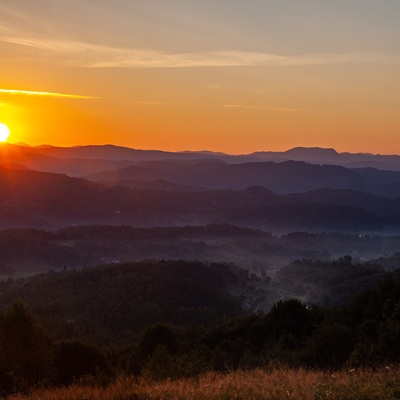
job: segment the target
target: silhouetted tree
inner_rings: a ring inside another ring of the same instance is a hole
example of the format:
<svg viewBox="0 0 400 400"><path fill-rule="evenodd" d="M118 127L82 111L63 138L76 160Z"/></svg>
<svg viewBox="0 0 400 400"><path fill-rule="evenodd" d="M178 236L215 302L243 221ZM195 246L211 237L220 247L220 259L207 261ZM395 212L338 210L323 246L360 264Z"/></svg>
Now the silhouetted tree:
<svg viewBox="0 0 400 400"><path fill-rule="evenodd" d="M50 373L51 353L51 345L50 341L44 333L41 327L36 323L28 310L22 302L16 302L8 311L1 315L0 320L0 358L3 364L3 373L14 376L19 385L24 385L24 383L33 383L49 377Z"/></svg>
<svg viewBox="0 0 400 400"><path fill-rule="evenodd" d="M176 354L178 347L176 336L174 330L170 326L163 324L157 324L149 327L145 330L141 337L139 344L139 349L142 357L148 357L154 352L156 348L160 346L164 346L170 354Z"/></svg>
<svg viewBox="0 0 400 400"><path fill-rule="evenodd" d="M54 367L56 371L56 381L64 385L70 384L73 380L78 379L86 375L94 375L104 373L110 374L110 369L104 355L100 350L93 346L77 342L60 342L55 345L54 360Z"/></svg>

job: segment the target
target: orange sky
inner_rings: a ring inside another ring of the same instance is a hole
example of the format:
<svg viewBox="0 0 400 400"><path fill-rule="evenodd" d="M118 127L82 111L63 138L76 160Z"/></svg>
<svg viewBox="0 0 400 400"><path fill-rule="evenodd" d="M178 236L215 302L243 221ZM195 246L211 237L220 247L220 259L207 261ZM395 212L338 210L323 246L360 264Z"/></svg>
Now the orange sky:
<svg viewBox="0 0 400 400"><path fill-rule="evenodd" d="M400 154L400 67L400 27L400 3L396 1L350 0L322 6L320 1L304 0L301 9L295 0L235 2L156 0L146 2L98 1L95 6L68 0L56 3L43 0L31 1L0 2L0 50L2 57L0 68L0 122L6 123L11 129L10 141L63 146L110 143L145 149L184 150L211 150L232 153L247 153L260 150L284 150L296 146L333 147L339 151Z"/></svg>

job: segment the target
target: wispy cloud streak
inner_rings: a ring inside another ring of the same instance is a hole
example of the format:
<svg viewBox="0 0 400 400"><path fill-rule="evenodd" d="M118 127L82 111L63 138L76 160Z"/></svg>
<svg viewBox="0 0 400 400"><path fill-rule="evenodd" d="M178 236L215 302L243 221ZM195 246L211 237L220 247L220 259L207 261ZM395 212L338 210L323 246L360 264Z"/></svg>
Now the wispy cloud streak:
<svg viewBox="0 0 400 400"><path fill-rule="evenodd" d="M142 100L144 101L137 100L139 101L135 101L135 104L142 105L154 106L166 104L165 102L157 101L152 101Z"/></svg>
<svg viewBox="0 0 400 400"><path fill-rule="evenodd" d="M225 104L221 106L226 109L239 109L252 110L256 109L268 111L287 112L298 112L303 110L299 108L282 107L272 106L255 105L235 104Z"/></svg>
<svg viewBox="0 0 400 400"><path fill-rule="evenodd" d="M20 95L25 96L29 96L50 97L62 98L83 99L87 99L96 98L92 96L88 96L72 94L57 93L53 92L37 91L19 90L13 89L0 89L0 94Z"/></svg>
<svg viewBox="0 0 400 400"><path fill-rule="evenodd" d="M400 57L372 53L350 54L318 54L285 56L261 52L233 51L198 52L176 53L169 53L148 49L117 48L80 42L11 37L1 39L5 42L30 48L40 52L42 58L52 62L57 54L57 59L71 66L80 67L113 68L171 68L204 67L257 66L296 66L342 64L355 63L400 63Z"/></svg>

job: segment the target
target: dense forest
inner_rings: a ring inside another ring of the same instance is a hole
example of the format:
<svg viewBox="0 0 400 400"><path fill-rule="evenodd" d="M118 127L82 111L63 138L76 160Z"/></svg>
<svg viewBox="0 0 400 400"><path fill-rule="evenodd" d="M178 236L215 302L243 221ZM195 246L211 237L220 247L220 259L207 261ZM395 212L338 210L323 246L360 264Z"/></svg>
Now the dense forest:
<svg viewBox="0 0 400 400"><path fill-rule="evenodd" d="M40 317L56 338L67 339L83 339L96 343L118 342L126 340L146 327L157 322L166 322L179 326L186 326L192 324L208 325L220 322L224 317L237 315L240 311L240 302L227 292L227 286L238 281L240 275L232 272L230 268L222 264L212 264L207 266L194 262L170 261L159 261L109 265L81 270L66 270L59 273L52 272L36 275L28 279L10 280L0 283L0 302L3 306L12 304L14 300L20 299L30 306L31 310Z"/></svg>
<svg viewBox="0 0 400 400"><path fill-rule="evenodd" d="M328 232L295 232L279 235L256 229L245 228L227 224L211 224L204 226L161 227L143 227L99 225L75 226L53 231L46 231L34 229L14 229L0 231L0 276L4 278L15 277L23 277L44 271L87 267L101 264L136 261L151 259L170 259L197 260L203 262L230 262L241 266L259 274L264 270L271 275L273 269L282 267L293 261L303 259L328 261L349 255L356 260L376 260L388 267L392 262L392 268L397 264L390 261L400 247L400 236L383 236Z"/></svg>
<svg viewBox="0 0 400 400"><path fill-rule="evenodd" d="M280 300L267 312L248 313L242 308L243 296L238 290L256 284L260 279L232 265L177 261L160 261L122 264L42 274L30 278L4 281L0 287L0 300L4 310L0 317L0 338L2 390L6 392L45 382L52 385L67 384L90 375L98 383L110 381L115 374L141 375L154 379L194 376L209 371L245 370L279 365L326 369L339 369L343 367L366 366L371 367L400 361L399 339L400 277L398 270L388 272L363 265L355 266L353 273L362 283L370 276L369 288L337 305L325 306L302 302L296 299ZM285 273L294 276L295 267L313 269L312 280L319 280L319 267L329 272L325 276L335 277L332 271L337 270L334 286L341 273L350 270L351 257L329 263L299 262L289 266Z"/></svg>

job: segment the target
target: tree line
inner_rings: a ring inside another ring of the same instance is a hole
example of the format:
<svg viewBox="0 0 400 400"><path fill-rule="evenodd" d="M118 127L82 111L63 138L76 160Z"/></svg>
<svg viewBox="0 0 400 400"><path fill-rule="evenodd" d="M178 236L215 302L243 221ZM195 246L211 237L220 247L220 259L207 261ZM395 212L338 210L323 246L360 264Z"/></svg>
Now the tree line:
<svg viewBox="0 0 400 400"><path fill-rule="evenodd" d="M50 329L44 327L22 302L16 302L0 315L0 369L1 389L3 393L26 389L36 384L57 385L67 385L73 382L107 383L117 375L126 374L146 377L150 379L160 379L193 376L209 371L228 371L240 369L271 368L278 366L299 367L334 370L343 368L374 367L400 362L400 279L397 273L387 275L378 287L357 295L345 305L329 307L307 306L294 299L278 302L267 315L253 314L228 318L222 322L205 326L194 323L183 325L156 323L148 326L123 343L94 344L87 340L57 340Z"/></svg>

